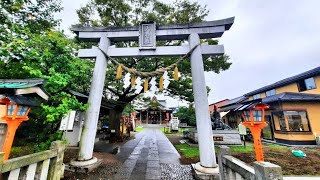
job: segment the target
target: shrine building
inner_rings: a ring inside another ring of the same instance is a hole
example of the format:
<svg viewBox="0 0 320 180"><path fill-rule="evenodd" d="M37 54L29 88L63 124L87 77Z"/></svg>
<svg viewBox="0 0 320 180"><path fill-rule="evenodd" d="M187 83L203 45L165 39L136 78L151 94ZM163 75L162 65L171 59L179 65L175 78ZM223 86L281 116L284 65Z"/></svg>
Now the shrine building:
<svg viewBox="0 0 320 180"><path fill-rule="evenodd" d="M170 120L171 114L173 110L167 107L166 104L166 100L159 100L154 96L149 103L141 107L135 109L137 112L136 119L137 117L136 123L139 124L165 124Z"/></svg>

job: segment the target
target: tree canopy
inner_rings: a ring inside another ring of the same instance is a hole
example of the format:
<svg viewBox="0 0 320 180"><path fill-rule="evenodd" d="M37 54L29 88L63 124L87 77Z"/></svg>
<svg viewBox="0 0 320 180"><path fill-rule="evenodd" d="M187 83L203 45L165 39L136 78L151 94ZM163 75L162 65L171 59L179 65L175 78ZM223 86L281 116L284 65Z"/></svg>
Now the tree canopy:
<svg viewBox="0 0 320 180"><path fill-rule="evenodd" d="M7 1L5 0L0 2L0 17L1 21L0 28L0 79L44 78L46 80L45 89L50 95L49 101L44 103L40 108L32 108L31 112L29 116L31 120L26 123L23 128L17 131L19 137L19 133L23 133L24 135L36 137L36 142L41 142L57 138L56 133L60 123L61 118L71 109L85 111L86 105L78 101L75 96L70 93L70 90L81 92L88 92L91 75L92 63L83 61L75 56L75 51L79 46L69 39L61 32L54 30L54 28L59 22L53 18L53 14L61 10L60 1L50 0L39 0L33 1L25 0ZM37 130L41 127L42 131Z"/></svg>
<svg viewBox="0 0 320 180"><path fill-rule="evenodd" d="M195 108L191 105L188 107L179 107L178 112L174 115L177 116L179 118L180 122L185 123L186 123L190 126L195 126L196 124Z"/></svg>

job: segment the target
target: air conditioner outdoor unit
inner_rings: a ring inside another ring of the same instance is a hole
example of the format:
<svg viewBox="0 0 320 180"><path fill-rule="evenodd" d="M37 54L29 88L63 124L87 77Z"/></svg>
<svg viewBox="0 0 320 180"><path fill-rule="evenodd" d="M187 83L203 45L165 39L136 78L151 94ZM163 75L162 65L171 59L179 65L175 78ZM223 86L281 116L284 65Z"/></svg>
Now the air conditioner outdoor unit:
<svg viewBox="0 0 320 180"><path fill-rule="evenodd" d="M320 145L320 136L316 136L316 144L319 145Z"/></svg>

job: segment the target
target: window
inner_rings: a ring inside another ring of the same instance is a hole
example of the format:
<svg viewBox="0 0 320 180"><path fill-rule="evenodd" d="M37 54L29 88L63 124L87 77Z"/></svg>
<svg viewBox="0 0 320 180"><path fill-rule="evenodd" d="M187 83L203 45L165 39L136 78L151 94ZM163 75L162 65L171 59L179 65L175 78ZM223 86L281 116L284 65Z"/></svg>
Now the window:
<svg viewBox="0 0 320 180"><path fill-rule="evenodd" d="M266 97L271 96L276 94L276 90L275 89L271 89L273 90L266 91L266 96L268 96Z"/></svg>
<svg viewBox="0 0 320 180"><path fill-rule="evenodd" d="M28 109L28 106L19 106L17 114L19 116L24 116L26 113Z"/></svg>
<svg viewBox="0 0 320 180"><path fill-rule="evenodd" d="M304 91L314 89L316 88L315 82L313 77L310 77L312 78L305 79L297 82L299 90L300 91Z"/></svg>
<svg viewBox="0 0 320 180"><path fill-rule="evenodd" d="M261 122L262 120L262 111L253 110L252 112L253 116L255 122ZM243 111L244 114L246 118L246 121L251 121L250 116L250 112L249 110L247 111Z"/></svg>
<svg viewBox="0 0 320 180"><path fill-rule="evenodd" d="M16 105L8 105L8 116L12 116L14 112Z"/></svg>
<svg viewBox="0 0 320 180"><path fill-rule="evenodd" d="M1 123L0 126L0 134L2 135L6 134L7 124Z"/></svg>
<svg viewBox="0 0 320 180"><path fill-rule="evenodd" d="M255 123L256 122L261 122L262 120L262 111L258 110L253 110L253 115Z"/></svg>
<svg viewBox="0 0 320 180"><path fill-rule="evenodd" d="M266 115L265 117L265 121L266 121L268 125L262 129L262 137L265 139L273 140L273 131L271 127L272 122L271 121L271 117L270 115Z"/></svg>
<svg viewBox="0 0 320 180"><path fill-rule="evenodd" d="M281 112L276 112L272 113L274 121L275 128L276 130L285 132L292 131L296 131L309 132L310 130L309 126L309 122L307 118L307 114L306 111L279 111Z"/></svg>
<svg viewBox="0 0 320 180"><path fill-rule="evenodd" d="M250 111L243 111L244 115L246 119L246 121L250 121Z"/></svg>
<svg viewBox="0 0 320 180"><path fill-rule="evenodd" d="M232 115L228 117L228 125L232 128L234 129L237 128L237 123L236 116Z"/></svg>
<svg viewBox="0 0 320 180"><path fill-rule="evenodd" d="M253 99L256 100L254 99L259 99L260 98L260 94L255 94L257 95L253 95Z"/></svg>

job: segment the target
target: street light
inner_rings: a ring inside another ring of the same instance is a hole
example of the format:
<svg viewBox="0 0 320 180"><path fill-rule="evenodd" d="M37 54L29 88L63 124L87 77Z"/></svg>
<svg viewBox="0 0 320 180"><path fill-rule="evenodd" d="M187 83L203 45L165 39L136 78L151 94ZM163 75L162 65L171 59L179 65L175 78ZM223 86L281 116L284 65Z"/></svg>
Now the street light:
<svg viewBox="0 0 320 180"><path fill-rule="evenodd" d="M6 136L2 150L4 152L5 152L4 160L6 160L9 158L10 152L15 134L16 130L23 121L27 121L29 118L28 119L28 114L30 110L30 106L28 105L23 104L19 104L16 102L12 101L7 97L3 97L5 98L0 99L0 104L5 105L6 110L5 115L6 116L1 117L1 119L6 121L7 123L7 131Z"/></svg>
<svg viewBox="0 0 320 180"><path fill-rule="evenodd" d="M264 161L264 157L262 148L261 137L261 129L268 125L265 121L265 110L269 108L269 106L265 104L261 103L257 103L259 104L254 105L247 110L243 111L243 115L245 122L244 120L243 125L249 128L253 136L255 152L257 161ZM249 104L248 108L250 106Z"/></svg>

